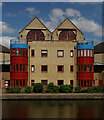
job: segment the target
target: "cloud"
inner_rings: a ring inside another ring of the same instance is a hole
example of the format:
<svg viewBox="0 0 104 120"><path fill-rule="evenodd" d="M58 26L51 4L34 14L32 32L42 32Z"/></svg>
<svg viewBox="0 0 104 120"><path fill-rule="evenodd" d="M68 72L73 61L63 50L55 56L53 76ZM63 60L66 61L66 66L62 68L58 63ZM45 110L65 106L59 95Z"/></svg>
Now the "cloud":
<svg viewBox="0 0 104 120"><path fill-rule="evenodd" d="M11 17L16 17L16 14L11 13L7 13L6 16Z"/></svg>
<svg viewBox="0 0 104 120"><path fill-rule="evenodd" d="M1 37L0 38L0 44L9 48L10 48L10 40L13 39L17 39L15 37L3 36Z"/></svg>
<svg viewBox="0 0 104 120"><path fill-rule="evenodd" d="M1 1L0 3L0 7L3 5Z"/></svg>
<svg viewBox="0 0 104 120"><path fill-rule="evenodd" d="M80 29L85 32L93 32L95 36L102 36L102 27L97 23L93 20L89 20L84 17L80 17L76 19L72 19L71 21Z"/></svg>
<svg viewBox="0 0 104 120"><path fill-rule="evenodd" d="M10 26L4 22L0 21L0 34L5 33L14 33L16 30L12 28L8 27Z"/></svg>
<svg viewBox="0 0 104 120"><path fill-rule="evenodd" d="M66 16L71 16L69 17L76 16L81 16L80 11L74 9L68 8L67 8L65 12Z"/></svg>
<svg viewBox="0 0 104 120"><path fill-rule="evenodd" d="M30 7L28 8L26 8L26 10L29 14L29 17L31 17L40 13L40 11L35 9L36 8Z"/></svg>
<svg viewBox="0 0 104 120"><path fill-rule="evenodd" d="M69 8L68 7L65 11L59 8L54 8L54 10L53 8L48 16L49 16L49 21L45 22L43 19L42 22L51 30L49 31L53 31L56 27L57 26L66 18L67 15L67 17L72 16L70 17L74 16L72 17L76 16L80 16L81 15L79 11L75 9Z"/></svg>

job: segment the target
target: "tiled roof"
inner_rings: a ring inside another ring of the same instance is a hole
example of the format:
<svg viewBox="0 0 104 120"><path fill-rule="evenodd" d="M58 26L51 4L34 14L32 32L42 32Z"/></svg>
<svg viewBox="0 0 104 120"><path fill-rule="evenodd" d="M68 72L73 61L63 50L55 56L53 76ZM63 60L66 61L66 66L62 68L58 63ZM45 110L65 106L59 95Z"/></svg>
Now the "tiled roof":
<svg viewBox="0 0 104 120"><path fill-rule="evenodd" d="M5 53L10 53L10 49L2 45L0 45L0 52Z"/></svg>

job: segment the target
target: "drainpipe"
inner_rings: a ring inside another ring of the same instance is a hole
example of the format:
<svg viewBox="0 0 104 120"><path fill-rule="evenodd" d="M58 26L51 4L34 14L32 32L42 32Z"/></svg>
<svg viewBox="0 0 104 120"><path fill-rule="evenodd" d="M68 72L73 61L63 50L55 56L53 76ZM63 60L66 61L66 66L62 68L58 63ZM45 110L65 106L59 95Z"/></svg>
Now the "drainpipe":
<svg viewBox="0 0 104 120"><path fill-rule="evenodd" d="M29 87L30 85L30 44L29 46Z"/></svg>

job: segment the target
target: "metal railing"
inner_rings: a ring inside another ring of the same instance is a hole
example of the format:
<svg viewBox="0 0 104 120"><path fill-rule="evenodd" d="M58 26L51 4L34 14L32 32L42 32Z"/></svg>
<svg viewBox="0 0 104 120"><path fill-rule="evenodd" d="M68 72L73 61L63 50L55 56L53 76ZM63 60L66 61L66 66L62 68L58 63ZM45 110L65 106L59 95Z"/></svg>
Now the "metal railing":
<svg viewBox="0 0 104 120"><path fill-rule="evenodd" d="M19 44L17 43L23 44L27 44L29 42L25 39L11 39L10 42L10 44Z"/></svg>
<svg viewBox="0 0 104 120"><path fill-rule="evenodd" d="M82 40L78 40L80 41L77 41L77 45L94 45L93 41Z"/></svg>

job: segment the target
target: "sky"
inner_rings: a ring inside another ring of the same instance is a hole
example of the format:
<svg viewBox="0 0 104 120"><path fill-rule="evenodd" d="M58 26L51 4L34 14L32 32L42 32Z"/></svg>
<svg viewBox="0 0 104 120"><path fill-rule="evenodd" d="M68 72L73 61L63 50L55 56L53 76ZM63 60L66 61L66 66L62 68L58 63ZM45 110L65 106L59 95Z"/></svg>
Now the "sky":
<svg viewBox="0 0 104 120"><path fill-rule="evenodd" d="M102 3L100 2L50 2L52 1L48 2L5 2L7 0L3 0L5 1L1 3L0 4L0 8L2 8L2 20L0 20L0 29L2 26L2 35L0 35L0 43L5 46L9 47L10 45L9 43L10 39L17 39L19 35L19 31L23 29L34 17L38 17L50 31L53 31L65 18L69 18L81 31L84 35L84 38L89 41L93 40L95 45L101 42L102 42ZM69 0L65 0L67 1ZM2 40L2 44L1 42Z"/></svg>

